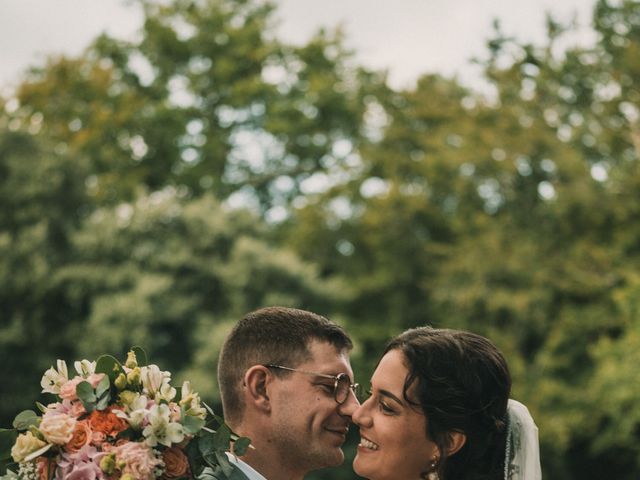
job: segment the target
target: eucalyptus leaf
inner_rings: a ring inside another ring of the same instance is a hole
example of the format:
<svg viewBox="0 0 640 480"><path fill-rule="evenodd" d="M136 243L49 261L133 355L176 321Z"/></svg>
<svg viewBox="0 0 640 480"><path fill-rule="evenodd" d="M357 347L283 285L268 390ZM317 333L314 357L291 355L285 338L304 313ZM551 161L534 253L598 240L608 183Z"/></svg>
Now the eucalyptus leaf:
<svg viewBox="0 0 640 480"><path fill-rule="evenodd" d="M97 410L103 410L107 408L111 399L110 382L108 376L105 376L98 384L96 388L96 398L97 402L96 406Z"/></svg>
<svg viewBox="0 0 640 480"><path fill-rule="evenodd" d="M205 455L214 450L215 439L214 437L215 433L206 432L199 436L197 441L198 443L198 448L201 454Z"/></svg>
<svg viewBox="0 0 640 480"><path fill-rule="evenodd" d="M110 355L102 355L97 359L96 364L95 373L102 373L106 374L111 382L114 382L116 378L120 373L124 373L124 369L118 360L114 357Z"/></svg>
<svg viewBox="0 0 640 480"><path fill-rule="evenodd" d="M138 366L144 366L148 365L148 362L147 355L145 351L142 347L138 346L134 346L130 349L135 353L136 357L136 360L138 364Z"/></svg>
<svg viewBox="0 0 640 480"><path fill-rule="evenodd" d="M81 401L87 412L92 412L95 408L97 399L94 390L88 382L84 381L79 383L76 387L76 393L78 397Z"/></svg>
<svg viewBox="0 0 640 480"><path fill-rule="evenodd" d="M108 392L109 391L107 391L105 396L99 398L96 404L95 409L100 411L104 410L109 406L110 396Z"/></svg>
<svg viewBox="0 0 640 480"><path fill-rule="evenodd" d="M183 417L182 424L187 434L194 434L198 432L205 424L205 420L199 417L197 417L188 415Z"/></svg>
<svg viewBox="0 0 640 480"><path fill-rule="evenodd" d="M15 418L13 422L13 427L20 431L28 429L31 425L37 426L40 422L40 418L36 413L31 410L26 410L19 413Z"/></svg>
<svg viewBox="0 0 640 480"><path fill-rule="evenodd" d="M97 398L101 398L107 393L108 393L111 385L108 376L105 376L98 384L96 388L96 394Z"/></svg>
<svg viewBox="0 0 640 480"><path fill-rule="evenodd" d="M213 449L216 451L226 451L229 449L231 438L231 430L226 424L222 424L219 428L213 435Z"/></svg>
<svg viewBox="0 0 640 480"><path fill-rule="evenodd" d="M227 456L226 452L220 452L216 451L215 454L218 464L221 468L223 472L226 476L230 476L233 472L234 468Z"/></svg>
<svg viewBox="0 0 640 480"><path fill-rule="evenodd" d="M240 456L244 456L251 443L250 439L246 437L241 437L234 441L233 448L233 454Z"/></svg>

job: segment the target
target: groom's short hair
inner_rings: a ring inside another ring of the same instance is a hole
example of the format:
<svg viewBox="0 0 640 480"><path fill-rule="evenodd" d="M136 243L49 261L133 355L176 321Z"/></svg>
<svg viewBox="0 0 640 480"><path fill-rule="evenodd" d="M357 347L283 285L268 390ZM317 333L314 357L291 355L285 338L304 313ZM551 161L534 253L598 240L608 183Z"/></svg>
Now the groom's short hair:
<svg viewBox="0 0 640 480"><path fill-rule="evenodd" d="M246 371L254 365L275 364L294 368L313 357L308 347L313 340L326 342L334 346L338 352L350 351L354 345L343 328L323 316L303 310L281 307L268 307L251 312L236 324L224 343L219 358L217 375L225 418L229 422L236 422L241 420L244 410L244 404L241 394L242 381ZM291 372L278 372L282 375Z"/></svg>

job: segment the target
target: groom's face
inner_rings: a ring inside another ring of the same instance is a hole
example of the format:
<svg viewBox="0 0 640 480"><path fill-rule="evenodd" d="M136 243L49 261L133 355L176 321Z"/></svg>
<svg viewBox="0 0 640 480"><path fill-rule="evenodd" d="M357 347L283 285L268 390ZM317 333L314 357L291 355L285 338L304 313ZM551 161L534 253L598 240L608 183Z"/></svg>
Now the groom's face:
<svg viewBox="0 0 640 480"><path fill-rule="evenodd" d="M291 461L300 470L308 471L341 464L345 458L341 448L346 438L352 413L359 404L352 392L341 406L335 401L333 389L334 380L299 372L293 372L280 380L273 401L273 439L281 451L281 457ZM308 348L313 356L310 360L295 366L296 369L330 375L347 374L353 384L353 375L347 352L338 350L330 343L319 341L312 341Z"/></svg>

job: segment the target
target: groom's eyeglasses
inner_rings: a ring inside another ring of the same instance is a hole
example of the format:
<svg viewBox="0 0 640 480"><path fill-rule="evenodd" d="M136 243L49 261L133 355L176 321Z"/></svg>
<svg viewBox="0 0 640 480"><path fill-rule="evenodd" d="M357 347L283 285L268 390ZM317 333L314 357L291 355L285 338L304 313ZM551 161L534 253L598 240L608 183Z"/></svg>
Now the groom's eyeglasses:
<svg viewBox="0 0 640 480"><path fill-rule="evenodd" d="M273 364L265 364L262 366L269 368L279 369L296 372L319 377L331 379L334 381L333 388L334 400L341 406L348 398L350 390L357 399L360 398L361 390L361 386L356 383L352 384L349 377L346 373L341 373L337 375L331 375L292 368Z"/></svg>

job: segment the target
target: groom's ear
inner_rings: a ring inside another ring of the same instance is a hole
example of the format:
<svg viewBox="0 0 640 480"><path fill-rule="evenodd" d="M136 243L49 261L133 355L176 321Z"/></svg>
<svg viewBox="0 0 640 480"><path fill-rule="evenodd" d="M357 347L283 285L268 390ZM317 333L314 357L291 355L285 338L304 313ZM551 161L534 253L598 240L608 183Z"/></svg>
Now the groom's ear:
<svg viewBox="0 0 640 480"><path fill-rule="evenodd" d="M269 386L273 378L268 368L261 365L255 365L247 370L243 379L243 387L246 391L245 400L259 410L267 412L271 411L271 406L269 392Z"/></svg>
<svg viewBox="0 0 640 480"><path fill-rule="evenodd" d="M451 431L447 434L448 436L448 441L447 456L451 456L457 452L463 447L466 442L466 434L462 432L456 431Z"/></svg>

